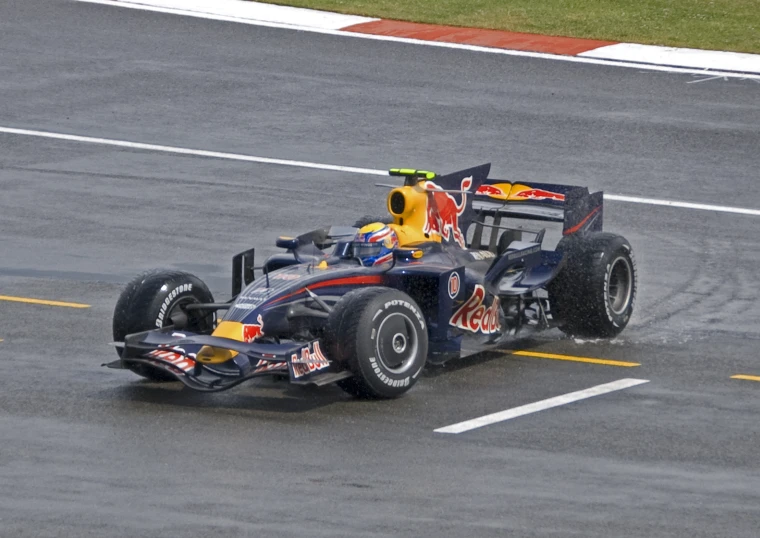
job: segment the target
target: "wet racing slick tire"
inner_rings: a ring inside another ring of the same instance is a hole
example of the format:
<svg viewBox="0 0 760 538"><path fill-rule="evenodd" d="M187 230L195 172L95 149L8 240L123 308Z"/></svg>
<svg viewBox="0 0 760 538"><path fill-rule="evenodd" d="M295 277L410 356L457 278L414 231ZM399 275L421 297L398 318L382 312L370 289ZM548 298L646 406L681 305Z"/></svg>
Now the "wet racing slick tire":
<svg viewBox="0 0 760 538"><path fill-rule="evenodd" d="M550 308L553 317L562 331L569 335L591 337L612 337L620 333L628 323L634 309L637 287L636 263L630 243L623 237L615 234L599 232L577 237L563 237L556 249L564 252L567 257L566 265L548 287Z"/></svg>
<svg viewBox="0 0 760 538"><path fill-rule="evenodd" d="M213 303L213 296L203 281L191 274L179 271L154 270L141 274L128 283L118 300L114 311L113 322L113 337L116 342L123 342L126 335L150 330L172 325L172 316L180 312L182 306L192 303ZM214 327L215 313L198 313L202 315L188 317L185 329L194 332L210 332ZM160 369L140 364L128 366L134 373L154 381L167 381L176 380L173 376ZM117 347L117 352L121 357L121 349Z"/></svg>
<svg viewBox="0 0 760 538"><path fill-rule="evenodd" d="M357 228L361 228L371 223L380 222L384 224L389 224L393 223L393 218L389 216L376 216L366 215L361 217L354 223L353 227Z"/></svg>
<svg viewBox="0 0 760 538"><path fill-rule="evenodd" d="M400 396L413 386L426 362L428 346L427 325L421 310L414 300L403 292L385 287L374 287L355 290L345 295L335 306L328 319L326 342L331 358L342 363L355 375L351 378L339 381L338 385L347 392L355 396L367 398L394 398Z"/></svg>

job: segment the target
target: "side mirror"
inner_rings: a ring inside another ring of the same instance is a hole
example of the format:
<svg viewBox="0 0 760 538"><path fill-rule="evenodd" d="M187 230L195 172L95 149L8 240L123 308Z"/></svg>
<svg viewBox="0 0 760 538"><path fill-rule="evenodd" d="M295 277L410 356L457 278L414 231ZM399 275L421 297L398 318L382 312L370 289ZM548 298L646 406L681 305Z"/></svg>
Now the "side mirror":
<svg viewBox="0 0 760 538"><path fill-rule="evenodd" d="M297 238L287 237L282 236L277 238L276 243L277 247L286 249L290 250L294 249L298 246L299 242Z"/></svg>

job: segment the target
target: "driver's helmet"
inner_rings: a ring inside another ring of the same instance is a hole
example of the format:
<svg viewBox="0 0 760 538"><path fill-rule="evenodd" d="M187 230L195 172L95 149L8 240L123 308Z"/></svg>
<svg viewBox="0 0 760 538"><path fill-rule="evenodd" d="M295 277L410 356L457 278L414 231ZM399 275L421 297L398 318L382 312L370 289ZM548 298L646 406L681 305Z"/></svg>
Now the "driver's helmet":
<svg viewBox="0 0 760 538"><path fill-rule="evenodd" d="M353 242L353 253L355 257L359 259L364 266L372 266L390 261L392 258L393 249L399 245L396 233L387 225L380 222L376 222L364 226L360 228Z"/></svg>

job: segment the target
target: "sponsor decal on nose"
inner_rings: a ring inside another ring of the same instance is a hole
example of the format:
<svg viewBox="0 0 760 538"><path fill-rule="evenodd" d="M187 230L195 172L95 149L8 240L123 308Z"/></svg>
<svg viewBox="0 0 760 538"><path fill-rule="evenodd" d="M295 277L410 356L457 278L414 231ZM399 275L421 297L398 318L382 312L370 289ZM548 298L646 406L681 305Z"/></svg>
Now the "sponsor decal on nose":
<svg viewBox="0 0 760 538"><path fill-rule="evenodd" d="M242 325L242 341L246 343L250 343L254 341L264 335L263 328L263 323L261 313L257 317L258 324L246 324Z"/></svg>

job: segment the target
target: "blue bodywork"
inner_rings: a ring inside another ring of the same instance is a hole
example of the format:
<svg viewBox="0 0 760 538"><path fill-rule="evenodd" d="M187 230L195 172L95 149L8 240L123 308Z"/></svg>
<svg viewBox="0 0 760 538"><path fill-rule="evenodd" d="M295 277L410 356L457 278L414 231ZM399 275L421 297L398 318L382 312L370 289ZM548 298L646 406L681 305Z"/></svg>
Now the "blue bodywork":
<svg viewBox="0 0 760 538"><path fill-rule="evenodd" d="M585 188L544 184L531 184L534 193L558 193L552 199L494 200L481 185L498 185L503 192L506 181L486 178L490 164L436 178L436 183L451 190L467 207L457 223L468 238L467 249L453 241L423 242L396 251L392 263L365 268L351 253L351 240L356 229L351 227L317 229L297 237L277 240L284 252L268 258L261 275L253 281L253 250L234 257L233 296L221 321L238 323L253 330L253 342L163 328L126 337L120 365L132 362L161 367L190 387L202 391L224 390L259 375L287 376L291 382L324 384L351 376L345 366L327 355L323 338L329 312L344 295L362 286L384 286L405 292L419 304L428 326L428 363L441 363L470 353L499 346L527 326L544 329L550 322L544 289L563 267L562 252L542 249L543 230L533 232L502 226L502 219L511 218L562 222L564 235L602 229L602 193L589 194ZM232 351L236 355L224 364L203 364L195 359L203 346ZM464 177L475 177L470 193L456 193Z"/></svg>

